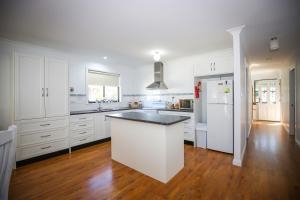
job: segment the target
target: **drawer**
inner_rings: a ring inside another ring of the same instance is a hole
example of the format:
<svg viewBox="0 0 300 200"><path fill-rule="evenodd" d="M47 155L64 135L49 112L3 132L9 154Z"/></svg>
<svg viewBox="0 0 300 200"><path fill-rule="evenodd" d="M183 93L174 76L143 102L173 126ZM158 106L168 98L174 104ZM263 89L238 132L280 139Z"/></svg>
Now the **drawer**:
<svg viewBox="0 0 300 200"><path fill-rule="evenodd" d="M184 136L184 140L193 141L194 141L194 135L193 134L185 133Z"/></svg>
<svg viewBox="0 0 300 200"><path fill-rule="evenodd" d="M88 121L84 121L76 123L71 123L71 130L76 130L85 129L94 128L94 121L90 121L92 120Z"/></svg>
<svg viewBox="0 0 300 200"><path fill-rule="evenodd" d="M80 137L88 135L90 135L94 134L94 130L92 129L85 129L81 130L74 130L70 132L70 136L73 138L74 137Z"/></svg>
<svg viewBox="0 0 300 200"><path fill-rule="evenodd" d="M60 140L46 143L46 144L35 145L26 147L18 148L17 149L16 157L17 161L26 159L49 153L69 148L68 147L68 140L66 139L62 139L64 140Z"/></svg>
<svg viewBox="0 0 300 200"><path fill-rule="evenodd" d="M40 143L47 142L54 140L66 138L68 135L68 129L66 128L63 128L55 130L50 130L39 132L32 133L28 134L18 134L17 137L17 145L19 146L23 146Z"/></svg>
<svg viewBox="0 0 300 200"><path fill-rule="evenodd" d="M191 128L188 128L184 127L184 133L196 134L195 133L195 129Z"/></svg>
<svg viewBox="0 0 300 200"><path fill-rule="evenodd" d="M90 121L94 120L94 117L90 115L75 115L77 116L72 116L70 117L70 121L71 123L75 123L85 121Z"/></svg>
<svg viewBox="0 0 300 200"><path fill-rule="evenodd" d="M87 135L87 136L76 138L71 138L71 142L70 143L72 147L75 146L91 142L94 140L94 135Z"/></svg>
<svg viewBox="0 0 300 200"><path fill-rule="evenodd" d="M37 121L33 120L25 121L21 121L18 125L18 132L28 132L45 130L50 129L60 128L67 127L68 125L68 119L66 118L62 118L64 119L50 120L43 120Z"/></svg>
<svg viewBox="0 0 300 200"><path fill-rule="evenodd" d="M168 115L184 116L192 117L190 118L193 119L194 119L194 113L184 112L167 111L159 111L159 114Z"/></svg>

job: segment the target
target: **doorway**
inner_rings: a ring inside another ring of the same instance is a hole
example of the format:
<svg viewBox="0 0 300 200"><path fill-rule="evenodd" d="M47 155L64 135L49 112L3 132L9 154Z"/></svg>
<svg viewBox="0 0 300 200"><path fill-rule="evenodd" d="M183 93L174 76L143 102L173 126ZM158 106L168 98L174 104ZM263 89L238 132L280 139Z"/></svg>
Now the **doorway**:
<svg viewBox="0 0 300 200"><path fill-rule="evenodd" d="M258 120L271 121L280 121L280 112L281 114L280 107L280 80L276 79L265 79L263 80L258 80L254 81L254 99L256 110L254 114L253 112L254 118L254 119Z"/></svg>
<svg viewBox="0 0 300 200"><path fill-rule="evenodd" d="M290 135L294 135L295 133L295 69L293 69L289 71L289 104L289 133Z"/></svg>

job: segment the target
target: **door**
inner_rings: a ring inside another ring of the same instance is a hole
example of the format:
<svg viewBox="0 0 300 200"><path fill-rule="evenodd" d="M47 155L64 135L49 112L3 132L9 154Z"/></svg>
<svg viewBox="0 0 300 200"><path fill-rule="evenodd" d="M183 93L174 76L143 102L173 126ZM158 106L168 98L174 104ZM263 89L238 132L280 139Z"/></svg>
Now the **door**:
<svg viewBox="0 0 300 200"><path fill-rule="evenodd" d="M290 135L294 135L295 133L295 69L292 69L289 73L289 100L290 104L289 119L289 133Z"/></svg>
<svg viewBox="0 0 300 200"><path fill-rule="evenodd" d="M44 57L40 56L28 55L23 54L15 53L15 120L28 119L38 118L42 118L45 116L44 99L45 92L44 85Z"/></svg>
<svg viewBox="0 0 300 200"><path fill-rule="evenodd" d="M257 80L259 81L255 81L255 97L258 120L275 121L280 121L280 87L279 80Z"/></svg>
<svg viewBox="0 0 300 200"><path fill-rule="evenodd" d="M45 97L46 117L64 116L69 115L69 110L68 93L69 95L68 88L68 65L66 61L62 60L59 60L47 58L45 60Z"/></svg>
<svg viewBox="0 0 300 200"><path fill-rule="evenodd" d="M94 118L95 121L94 126L95 130L94 131L95 136L95 140L98 140L106 138L106 127L105 114L96 114Z"/></svg>

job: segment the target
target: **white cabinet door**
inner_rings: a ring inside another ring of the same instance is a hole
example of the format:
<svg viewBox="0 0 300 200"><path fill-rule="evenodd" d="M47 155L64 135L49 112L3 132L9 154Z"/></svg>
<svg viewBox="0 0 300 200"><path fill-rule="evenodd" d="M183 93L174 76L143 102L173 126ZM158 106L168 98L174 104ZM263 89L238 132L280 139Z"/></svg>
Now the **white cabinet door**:
<svg viewBox="0 0 300 200"><path fill-rule="evenodd" d="M41 56L27 55L15 53L15 119L18 120L25 119L40 118L45 117L44 100L44 57Z"/></svg>
<svg viewBox="0 0 300 200"><path fill-rule="evenodd" d="M232 49L228 49L224 50L210 53L203 55L196 61L194 69L194 76L200 76L215 75L233 73L234 68L233 63L233 53Z"/></svg>
<svg viewBox="0 0 300 200"><path fill-rule="evenodd" d="M46 58L45 61L45 101L46 113L46 117L63 116L69 115L69 111L68 90L68 65L66 61Z"/></svg>
<svg viewBox="0 0 300 200"><path fill-rule="evenodd" d="M215 74L224 74L233 73L234 71L233 54L232 50L227 50L220 53L216 53L214 56L213 66L213 70L212 73Z"/></svg>
<svg viewBox="0 0 300 200"><path fill-rule="evenodd" d="M204 55L206 56L202 56L198 61L197 59L194 69L194 76L206 76L211 74L212 70L212 66L211 55Z"/></svg>
<svg viewBox="0 0 300 200"><path fill-rule="evenodd" d="M105 114L95 114L94 119L95 120L94 125L94 132L95 140L98 140L106 138L106 132L105 128L106 128Z"/></svg>

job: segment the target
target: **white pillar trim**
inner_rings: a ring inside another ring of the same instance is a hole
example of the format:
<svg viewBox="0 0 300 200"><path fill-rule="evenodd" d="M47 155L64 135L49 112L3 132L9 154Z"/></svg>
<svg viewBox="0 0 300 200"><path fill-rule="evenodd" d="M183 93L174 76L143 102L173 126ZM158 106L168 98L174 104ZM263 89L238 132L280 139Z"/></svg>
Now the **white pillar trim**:
<svg viewBox="0 0 300 200"><path fill-rule="evenodd" d="M241 127L241 97L242 93L241 82L241 76L243 76L243 74L241 74L241 47L240 34L243 29L246 26L244 25L236 27L226 30L232 35L233 39L233 43L234 65L234 117L234 154L233 165L240 166L242 165L243 157L245 149L245 145L242 150L241 148L241 136L242 132Z"/></svg>

